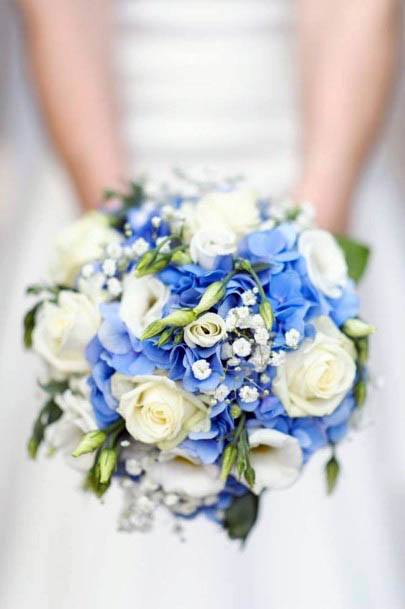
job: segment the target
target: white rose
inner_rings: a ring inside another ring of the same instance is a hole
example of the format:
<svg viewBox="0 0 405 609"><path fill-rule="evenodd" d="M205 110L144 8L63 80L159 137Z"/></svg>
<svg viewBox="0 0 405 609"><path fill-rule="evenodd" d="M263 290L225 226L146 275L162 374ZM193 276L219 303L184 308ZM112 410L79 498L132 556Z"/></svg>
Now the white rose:
<svg viewBox="0 0 405 609"><path fill-rule="evenodd" d="M226 229L213 229L201 229L195 233L191 240L190 247L190 254L193 261L203 267L204 269L211 270L213 267L217 256L223 256L232 254L236 252L236 237L234 233Z"/></svg>
<svg viewBox="0 0 405 609"><path fill-rule="evenodd" d="M70 464L81 471L87 470L91 466L94 459L94 455L83 455L78 458L70 458L73 451L79 443L83 435L88 432L97 429L97 425L94 416L92 407L89 398L89 389L87 386L87 377L73 377L69 384L70 388L63 393L55 397L55 401L62 410L63 414L57 421L46 428L45 435L45 441L51 450L62 450L68 459Z"/></svg>
<svg viewBox="0 0 405 609"><path fill-rule="evenodd" d="M172 493L199 498L216 495L223 490L224 483L220 478L220 469L215 465L206 465L193 461L183 453L177 454L173 453L169 455L162 453L162 459L155 462L148 467L148 475L153 481L161 486L166 493Z"/></svg>
<svg viewBox="0 0 405 609"><path fill-rule="evenodd" d="M123 285L123 290L120 308L120 317L132 333L138 338L140 338L144 330L148 325L162 316L162 310L169 296L169 289L160 281L157 278L148 276L140 278L135 277L133 274L126 276Z"/></svg>
<svg viewBox="0 0 405 609"><path fill-rule="evenodd" d="M102 256L103 252L103 248L112 243L118 243L121 239L119 233L110 227L106 215L99 212L94 211L85 215L80 219L64 229L56 239L54 258L51 268L51 275L53 280L57 283L69 286L72 285L80 269L84 264L96 260Z"/></svg>
<svg viewBox="0 0 405 609"><path fill-rule="evenodd" d="M259 494L266 489L280 489L285 488L293 484L296 480L300 472L302 465L302 452L297 439L274 429L256 429L249 432L250 456L250 461L255 473L255 483L253 489L254 493Z"/></svg>
<svg viewBox="0 0 405 609"><path fill-rule="evenodd" d="M284 362L277 369L277 375L273 382L272 387L274 393L281 401L289 415L293 417L321 416L330 414L336 409L352 386L354 381L356 372L355 351L353 344L335 325L327 316L321 316L315 321L316 335L313 340L306 340L297 350L287 353Z"/></svg>
<svg viewBox="0 0 405 609"><path fill-rule="evenodd" d="M100 324L100 316L97 306L84 295L64 290L60 292L57 303L45 302L40 308L36 318L36 322L33 334L33 348L38 353L57 371L64 374L79 373L86 373L89 368L85 355L85 349L90 340L96 334Z"/></svg>
<svg viewBox="0 0 405 609"><path fill-rule="evenodd" d="M238 238L258 228L260 224L260 217L257 205L257 196L253 191L241 189L225 192L215 191L208 194L199 200L195 205L185 204L181 209L186 219L186 223L193 234L201 229L206 229L214 228L217 230L227 230L233 232Z"/></svg>
<svg viewBox="0 0 405 609"><path fill-rule="evenodd" d="M224 319L217 314L213 313L205 313L197 319L189 324L184 329L184 339L187 345L191 348L198 346L206 348L214 345L220 341L223 340L226 335L226 325Z"/></svg>
<svg viewBox="0 0 405 609"><path fill-rule="evenodd" d="M115 374L112 378L112 393L119 401L119 406L117 410L126 421L126 427L129 433L134 439L147 444L155 444L162 450L169 450L182 442L191 431L208 431L210 424L208 406L198 397L186 392L176 383L166 377L150 375L134 377L126 377L120 374Z"/></svg>
<svg viewBox="0 0 405 609"><path fill-rule="evenodd" d="M306 262L309 277L314 286L330 298L339 298L342 293L342 288L346 285L348 278L348 271L346 261L342 251L335 239L329 232L320 229L304 230L299 239L298 248L300 253L304 258Z"/></svg>

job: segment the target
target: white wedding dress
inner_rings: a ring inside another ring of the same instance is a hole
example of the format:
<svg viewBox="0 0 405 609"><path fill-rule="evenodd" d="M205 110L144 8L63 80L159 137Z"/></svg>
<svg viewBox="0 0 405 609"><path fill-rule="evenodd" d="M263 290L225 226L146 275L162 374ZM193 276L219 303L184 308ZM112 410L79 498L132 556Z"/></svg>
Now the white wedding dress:
<svg viewBox="0 0 405 609"><path fill-rule="evenodd" d="M23 285L44 275L49 243L56 229L74 214L73 199L65 180L39 138L35 115L31 113L17 55L10 58L9 77L1 88L8 91L8 141L13 143L12 154L0 147L1 172L5 174L8 208L2 217L4 235L1 242L0 377L2 401L0 412L1 487L0 604L1 609L129 609L134 607L180 609L403 609L405 602L404 564L405 560L405 401L403 387L405 354L404 187L395 177L395 163L405 151L399 133L403 127L394 111L391 125L357 195L353 233L374 245L374 257L362 290L365 314L378 327L372 357L374 373L385 377L385 386L372 396L367 423L338 450L344 471L335 495L326 498L322 469L327 453L315 456L294 488L263 497L260 522L243 551L203 518L188 528L185 543L181 543L164 520L151 535L117 533L115 528L121 493L113 491L103 505L79 491L79 477L58 459L31 463L24 455L24 445L38 401L35 389L35 358L21 352L19 323L24 308ZM294 35L294 3L289 0L116 0L116 60L118 89L120 93L123 133L133 154L134 171L145 170L157 177L167 177L167 167L210 165L229 175L243 172L258 188L280 196L292 186L299 162ZM5 28L11 46L18 46L18 35L12 28Z"/></svg>

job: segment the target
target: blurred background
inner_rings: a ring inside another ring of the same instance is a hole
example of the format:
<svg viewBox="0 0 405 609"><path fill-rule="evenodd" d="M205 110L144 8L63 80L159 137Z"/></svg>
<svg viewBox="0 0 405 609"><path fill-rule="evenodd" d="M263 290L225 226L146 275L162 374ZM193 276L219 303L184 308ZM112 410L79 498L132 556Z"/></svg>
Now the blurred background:
<svg viewBox="0 0 405 609"><path fill-rule="evenodd" d="M365 316L379 328L373 343L372 368L378 390L372 393L368 415L340 452L344 472L334 499L325 498L322 471L325 455L314 458L298 485L284 494L266 498L261 532L255 534L243 555L210 532L211 525L201 524L192 531L186 548L164 530L155 541L123 538L114 532L114 518L119 505L115 495L104 509L78 494L78 479L59 462L27 463L25 443L38 402L36 385L37 363L21 349L21 320L28 303L23 295L26 284L45 278L52 241L57 230L81 211L70 180L49 141L31 78L21 20L14 2L3 0L0 4L0 381L3 400L0 412L0 449L2 470L0 486L0 600L1 609L99 607L129 607L128 587L132 587L133 603L141 602L148 609L166 601L169 608L198 607L208 604L258 609L373 609L405 607L405 521L405 400L403 387L405 354L405 81L403 60L397 71L394 96L385 125L356 190L350 232L373 247L370 270L361 288ZM127 60L136 64L162 61L161 49L126 48ZM180 599L173 569L155 556L162 551L180 565L185 593ZM119 36L127 37L131 1L119 3L122 7ZM198 601L191 595L196 574L203 570L205 578L198 582ZM147 18L133 29L147 38ZM264 2L255 2L266 21L269 17ZM234 4L221 1L222 8L232 14ZM158 3L156 15L171 2ZM158 585L150 572L159 568ZM182 3L174 2L174 16Z"/></svg>

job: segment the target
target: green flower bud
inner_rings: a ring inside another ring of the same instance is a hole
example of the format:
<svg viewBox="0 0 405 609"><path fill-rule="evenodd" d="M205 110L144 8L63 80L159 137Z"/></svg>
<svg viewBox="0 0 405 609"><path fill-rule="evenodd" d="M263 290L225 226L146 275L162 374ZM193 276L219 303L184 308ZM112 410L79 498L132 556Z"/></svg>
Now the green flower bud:
<svg viewBox="0 0 405 609"><path fill-rule="evenodd" d="M105 484L109 482L116 468L117 462L117 454L115 449L111 448L104 448L101 452L97 463L99 468L98 470L99 480L100 484Z"/></svg>
<svg viewBox="0 0 405 609"><path fill-rule="evenodd" d="M172 335L173 331L173 329L171 328L167 328L162 332L157 344L160 347L166 344L170 339Z"/></svg>
<svg viewBox="0 0 405 609"><path fill-rule="evenodd" d="M365 338L361 338L356 340L356 344L358 363L362 366L366 365L368 360L369 350L369 342L367 337Z"/></svg>
<svg viewBox="0 0 405 609"><path fill-rule="evenodd" d="M190 309L179 309L174 311L164 318L163 318L162 322L164 322L165 326L178 327L184 327L196 319L196 315L194 311Z"/></svg>
<svg viewBox="0 0 405 609"><path fill-rule="evenodd" d="M241 414L242 412L241 408L236 404L233 404L231 407L231 415L234 419L238 418Z"/></svg>
<svg viewBox="0 0 405 609"><path fill-rule="evenodd" d="M171 260L172 263L178 266L181 266L189 264L193 261L192 260L189 254L185 252L181 251L177 251L172 255Z"/></svg>
<svg viewBox="0 0 405 609"><path fill-rule="evenodd" d="M362 407L364 405L367 395L367 389L366 384L363 380L359 380L355 386L354 389L354 395L356 403L358 407Z"/></svg>
<svg viewBox="0 0 405 609"><path fill-rule="evenodd" d="M253 468L249 465L248 465L244 472L244 476L246 481L251 488L254 486L255 482L255 472Z"/></svg>
<svg viewBox="0 0 405 609"><path fill-rule="evenodd" d="M204 312L207 311L220 301L225 295L226 291L224 283L221 281L216 281L209 286L202 296L198 305L194 309L195 314L199 315Z"/></svg>
<svg viewBox="0 0 405 609"><path fill-rule="evenodd" d="M158 255L153 262L146 266L141 268L137 267L136 272L136 277L142 277L151 274L156 274L162 270L168 265L170 257L169 255Z"/></svg>
<svg viewBox="0 0 405 609"><path fill-rule="evenodd" d="M327 489L327 493L330 494L333 492L336 486L340 471L340 467L338 462L335 456L332 456L327 463L325 467L326 481Z"/></svg>
<svg viewBox="0 0 405 609"><path fill-rule="evenodd" d="M273 324L273 320L274 318L272 308L270 302L266 299L267 300L262 300L262 301L259 306L259 311L265 323L267 330L271 330Z"/></svg>
<svg viewBox="0 0 405 609"><path fill-rule="evenodd" d="M232 470L236 460L238 451L235 445L229 444L225 449L223 455L222 466L221 471L220 478L225 481Z"/></svg>
<svg viewBox="0 0 405 609"><path fill-rule="evenodd" d="M136 272L137 274L140 273L149 267L153 262L157 256L157 251L155 250L149 250L141 257L137 265Z"/></svg>
<svg viewBox="0 0 405 609"><path fill-rule="evenodd" d="M355 318L347 320L343 326L342 330L345 334L351 338L363 338L368 336L374 332L375 328L359 319Z"/></svg>
<svg viewBox="0 0 405 609"><path fill-rule="evenodd" d="M34 436L29 439L27 446L27 449L29 457L34 460L36 458L39 445L39 442Z"/></svg>
<svg viewBox="0 0 405 609"><path fill-rule="evenodd" d="M78 457L84 454L90 453L94 451L100 447L106 439L106 433L100 430L93 430L95 431L88 432L81 440L79 444L71 456Z"/></svg>
<svg viewBox="0 0 405 609"><path fill-rule="evenodd" d="M144 331L141 337L141 340L146 340L155 336L159 335L165 328L165 324L163 320L157 320L151 323L150 323Z"/></svg>

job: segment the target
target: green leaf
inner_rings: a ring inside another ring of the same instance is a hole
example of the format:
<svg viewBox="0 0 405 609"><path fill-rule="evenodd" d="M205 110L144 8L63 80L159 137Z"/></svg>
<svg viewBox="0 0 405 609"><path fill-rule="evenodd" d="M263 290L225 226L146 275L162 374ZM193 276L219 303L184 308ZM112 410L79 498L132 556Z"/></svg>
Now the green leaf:
<svg viewBox="0 0 405 609"><path fill-rule="evenodd" d="M327 492L329 496L334 490L336 486L339 477L340 471L340 466L334 454L326 464L325 469L326 480L327 488Z"/></svg>
<svg viewBox="0 0 405 609"><path fill-rule="evenodd" d="M63 412L53 399L50 399L40 411L38 416L34 424L32 434L27 445L27 450L30 458L35 459L37 454L38 449L44 439L45 429L60 418Z"/></svg>
<svg viewBox="0 0 405 609"><path fill-rule="evenodd" d="M235 498L231 505L225 512L224 525L231 539L239 539L245 542L257 519L259 506L259 497L250 492L240 497Z"/></svg>
<svg viewBox="0 0 405 609"><path fill-rule="evenodd" d="M30 349L32 346L32 337L35 326L36 315L39 309L43 302L40 302L35 305L25 314L23 322L23 327L24 331L23 338L25 348Z"/></svg>
<svg viewBox="0 0 405 609"><path fill-rule="evenodd" d="M68 389L69 385L67 381L58 381L52 380L47 383L39 383L40 386L44 391L52 396L58 395L64 393Z"/></svg>
<svg viewBox="0 0 405 609"><path fill-rule="evenodd" d="M360 281L366 269L370 254L370 250L368 246L359 242L344 236L336 236L336 240L343 251L347 263L349 276L357 283Z"/></svg>

